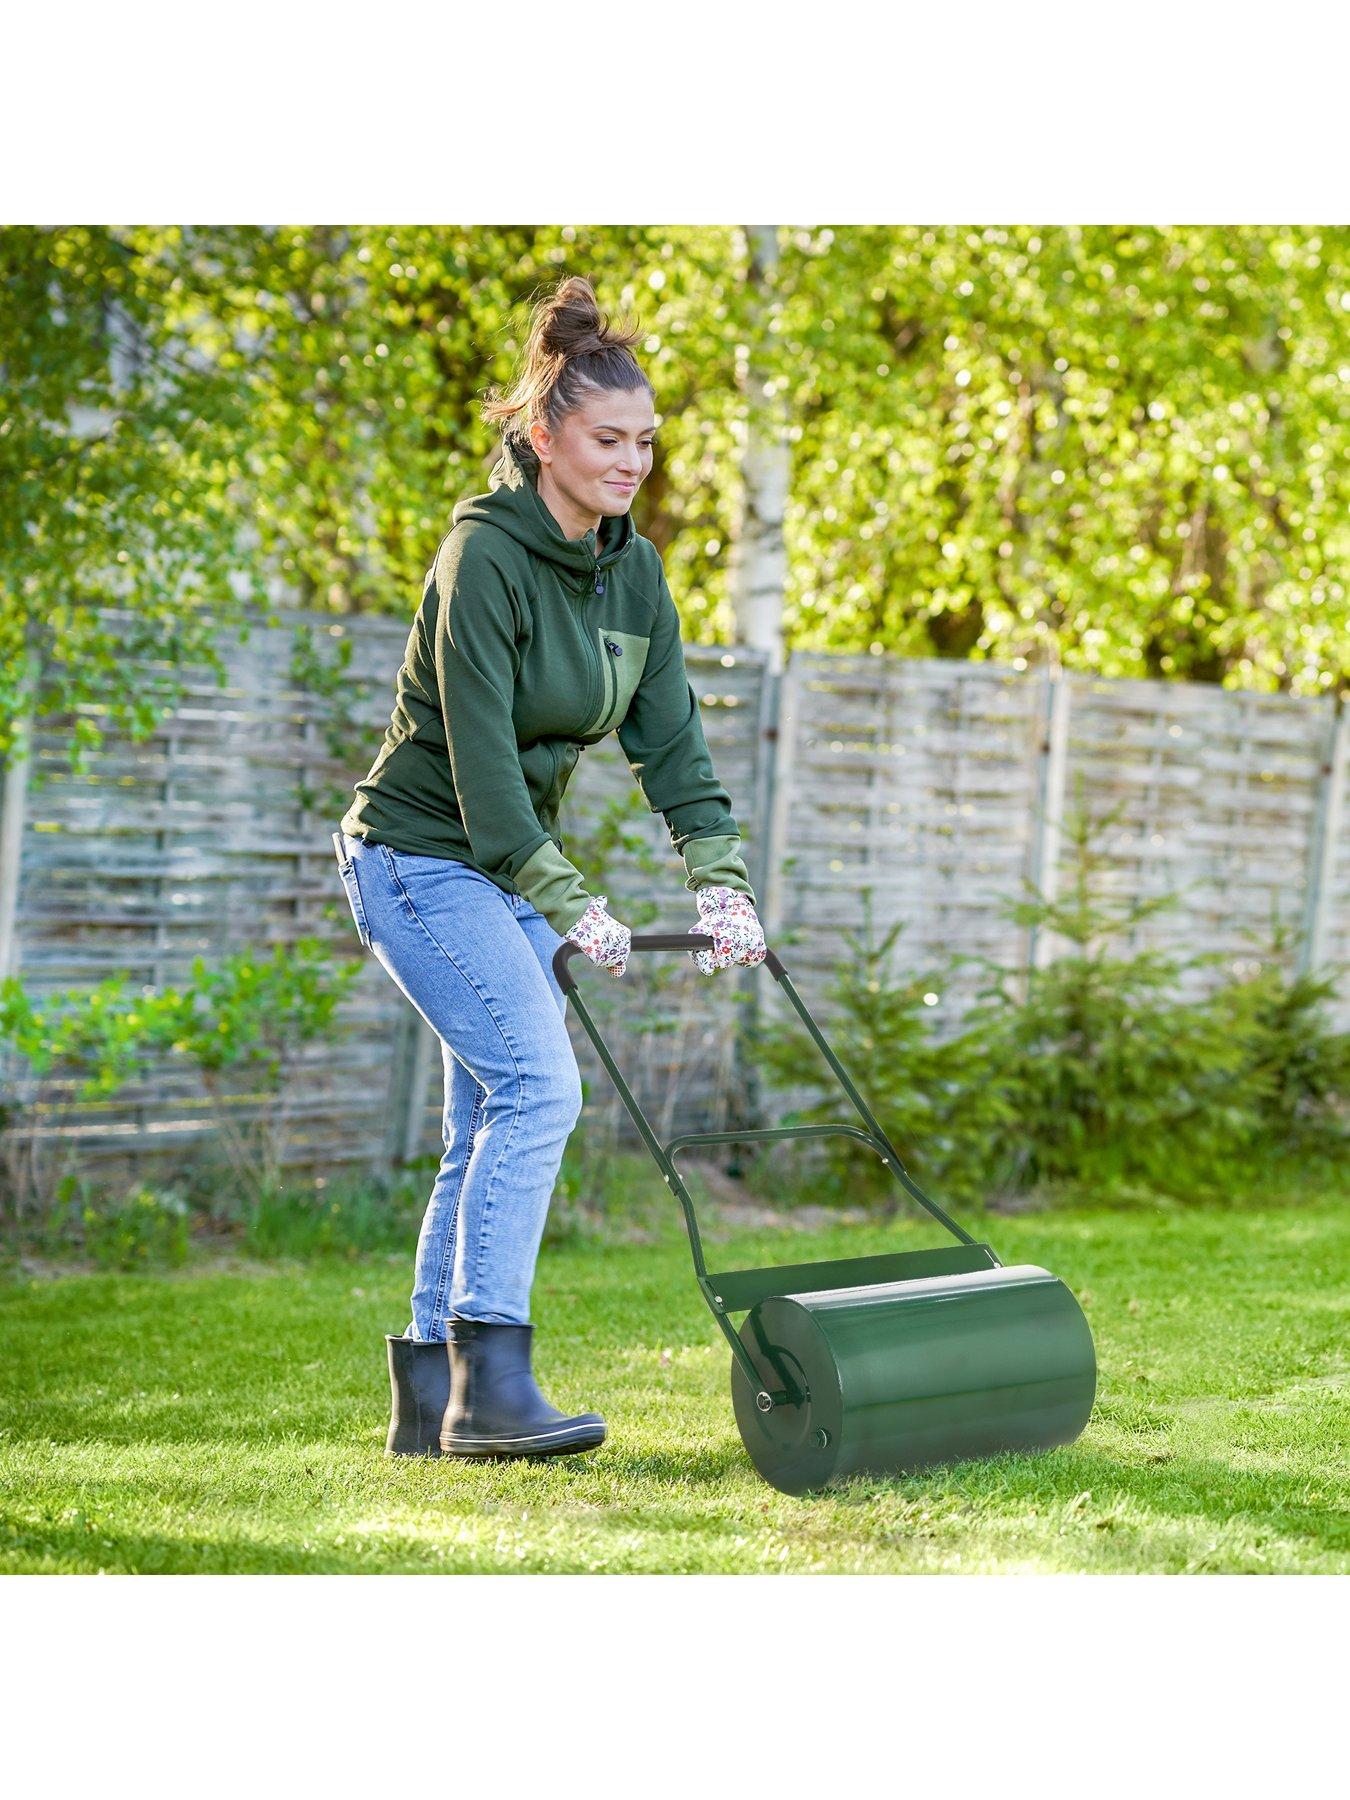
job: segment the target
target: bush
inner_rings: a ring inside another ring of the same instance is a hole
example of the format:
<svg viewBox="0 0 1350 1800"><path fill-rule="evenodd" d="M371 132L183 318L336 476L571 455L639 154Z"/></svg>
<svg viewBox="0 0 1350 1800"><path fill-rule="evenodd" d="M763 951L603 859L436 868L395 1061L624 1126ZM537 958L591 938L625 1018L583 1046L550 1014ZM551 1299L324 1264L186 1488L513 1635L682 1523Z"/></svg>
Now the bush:
<svg viewBox="0 0 1350 1800"><path fill-rule="evenodd" d="M75 1250L104 1270L130 1271L181 1265L188 1259L192 1218L188 1202L178 1187L157 1188L144 1182L124 1194L104 1192L80 1174L66 1174L57 1185L56 1203L45 1217L27 1232L24 1248L42 1254L61 1257Z"/></svg>
<svg viewBox="0 0 1350 1800"><path fill-rule="evenodd" d="M1278 930L1267 961L1255 981L1219 984L1202 1000L1178 1000L1176 991L1186 974L1213 971L1218 953L1180 956L1149 947L1125 956L1114 952L1113 941L1177 902L1173 894L1147 900L1113 899L1102 891L1102 862L1093 844L1100 827L1080 805L1065 824L1073 851L1071 881L1062 901L1035 896L1008 909L1016 922L1057 936L1067 947L1047 965L1024 974L993 968L969 1023L987 1037L995 1076L1018 1121L999 1169L1001 1179L1022 1188L1066 1184L1108 1194L1141 1190L1184 1198L1222 1197L1247 1182L1251 1165L1302 1119L1314 1133L1334 1128L1332 1095L1344 1081L1346 1038L1327 1031L1316 1013L1331 984L1287 976L1280 962L1290 947Z"/></svg>
<svg viewBox="0 0 1350 1800"><path fill-rule="evenodd" d="M984 961L984 979L957 1035L939 1043L925 996L942 994L963 957L918 974L899 973L890 965L900 923L875 942L866 892L863 933L843 933L847 950L829 990L834 1012L826 1038L921 1187L940 1203L1065 1189L1105 1196L1227 1197L1265 1180L1273 1163L1345 1158L1350 1034L1333 1031L1322 1010L1334 990L1334 975L1289 975L1294 946L1277 921L1250 977L1219 983L1202 999L1180 999L1177 992L1188 975L1214 976L1216 954L1177 955L1152 947L1122 954L1117 943L1177 898L1119 899L1108 894L1095 837L1107 819L1092 821L1080 804L1065 823L1071 868L1063 897L1005 903L1014 922L1057 940L1058 953L1042 967L1012 970ZM853 1108L796 1020L763 1032L746 1047L772 1086L818 1091L821 1097L783 1118L785 1124L849 1119ZM894 1207L901 1191L886 1169L853 1139L829 1138L822 1174L788 1183L798 1195L827 1203Z"/></svg>
<svg viewBox="0 0 1350 1800"><path fill-rule="evenodd" d="M993 1081L989 1047L979 1031L966 1030L942 1043L935 1037L931 996L942 996L962 958L948 958L942 966L911 974L898 974L892 963L902 921L875 941L870 890L863 890L863 931L842 933L849 955L837 965L829 992L831 1020L823 1034L871 1112L900 1153L910 1174L939 1204L944 1196L971 1199L984 1192L993 1146L1014 1120L1010 1103ZM778 1124L862 1123L840 1082L796 1018L783 1025L763 1025L746 1047L771 1088L817 1090L822 1097L785 1114ZM818 1204L897 1211L905 1192L878 1156L852 1138L842 1135L823 1139L821 1157L812 1159L811 1198ZM790 1144L796 1162L815 1139Z"/></svg>
<svg viewBox="0 0 1350 1800"><path fill-rule="evenodd" d="M214 1103L219 1142L238 1184L247 1195L261 1200L278 1185L285 1144L288 1101L303 1045L345 1029L336 1016L340 1001L360 971L359 958L340 964L320 939L303 938L261 957L252 950L233 954L214 967L194 958L192 980L182 987L127 993L125 977L116 976L93 988L53 993L36 1006L15 977L0 982L0 1051L27 1065L0 1105L0 1129L7 1131L0 1195L13 1219L51 1206L52 1197L24 1161L23 1118L39 1092L40 1078L55 1066L77 1080L79 1098L106 1099L131 1080L148 1076L158 1062L176 1057L192 1062ZM255 1116L236 1117L241 1097Z"/></svg>
<svg viewBox="0 0 1350 1800"><path fill-rule="evenodd" d="M1296 951L1291 934L1276 923L1251 975L1228 985L1218 996L1235 1032L1242 1040L1255 1089L1260 1134L1267 1148L1278 1156L1321 1157L1343 1155L1350 1144L1350 1033L1334 1031L1326 1020L1325 1007L1335 997L1338 971L1285 973Z"/></svg>
<svg viewBox="0 0 1350 1800"><path fill-rule="evenodd" d="M381 1180L375 1173L351 1173L330 1182L319 1176L310 1186L281 1186L251 1198L240 1231L242 1248L259 1258L322 1257L354 1259L367 1254L406 1252L411 1266L420 1224L435 1170L424 1177L413 1171L403 1171L395 1181Z"/></svg>

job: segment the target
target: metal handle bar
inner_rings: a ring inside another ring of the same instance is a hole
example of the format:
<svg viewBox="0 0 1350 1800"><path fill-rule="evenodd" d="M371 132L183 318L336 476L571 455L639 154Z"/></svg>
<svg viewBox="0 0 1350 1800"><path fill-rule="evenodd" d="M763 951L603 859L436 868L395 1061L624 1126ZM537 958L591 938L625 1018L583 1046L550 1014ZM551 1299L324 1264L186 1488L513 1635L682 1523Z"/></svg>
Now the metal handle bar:
<svg viewBox="0 0 1350 1800"><path fill-rule="evenodd" d="M914 1199L966 1246L977 1242L920 1189L908 1174L897 1151L872 1114L812 1018L776 953L768 948L763 962L788 996L800 1018L867 1126L866 1134L851 1125L792 1126L733 1133L686 1134L664 1147L659 1143L611 1055L580 995L568 964L573 954L583 954L575 943L564 941L553 956L553 971L564 993L568 995L638 1130L685 1210L698 1275L705 1276L693 1207L669 1153L694 1142L751 1141L840 1131L864 1138L876 1149ZM636 934L631 941L631 951L695 951L707 947L712 940L710 932Z"/></svg>
<svg viewBox="0 0 1350 1800"><path fill-rule="evenodd" d="M700 931L685 933L658 933L632 936L630 948L631 952L648 951L695 951L708 948L712 941L711 934ZM572 956L583 954L579 945L565 939L554 954L553 967L555 976L566 995L575 992L575 977L567 966ZM773 952L768 950L765 959L778 973L782 966Z"/></svg>
<svg viewBox="0 0 1350 1800"><path fill-rule="evenodd" d="M715 1290L729 1284L707 1271L693 1201L674 1163L672 1155L694 1143L742 1142L843 1133L862 1139L880 1155L909 1193L964 1246L986 1251L918 1187L815 1023L777 955L769 948L763 961L787 995L812 1038L845 1089L867 1127L865 1132L849 1123L783 1127L727 1133L685 1133L673 1139L668 1147L659 1142L606 1046L568 966L573 954L584 954L577 945L565 939L553 956L553 970L561 988L571 1001L637 1129L682 1208L697 1279L704 1298L756 1394L756 1403L765 1411L791 1397L784 1391L767 1392L727 1314L754 1302ZM709 946L713 934L700 932L635 935L631 940L631 951L695 951Z"/></svg>

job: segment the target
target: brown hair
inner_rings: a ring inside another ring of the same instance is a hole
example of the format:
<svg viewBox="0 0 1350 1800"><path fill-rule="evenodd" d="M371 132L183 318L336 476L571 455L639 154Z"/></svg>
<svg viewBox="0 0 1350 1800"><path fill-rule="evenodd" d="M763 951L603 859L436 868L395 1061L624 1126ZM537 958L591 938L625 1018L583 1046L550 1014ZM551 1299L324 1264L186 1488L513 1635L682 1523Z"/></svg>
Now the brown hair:
<svg viewBox="0 0 1350 1800"><path fill-rule="evenodd" d="M633 357L631 347L642 335L642 327L634 321L626 329L610 328L609 319L601 313L594 289L585 278L574 276L565 278L552 293L539 300L532 309L528 336L516 382L508 394L495 387L488 390L480 413L485 422L501 424L503 438L533 454L528 431L537 421L553 432L596 391L635 391L645 388L655 399L655 390Z"/></svg>

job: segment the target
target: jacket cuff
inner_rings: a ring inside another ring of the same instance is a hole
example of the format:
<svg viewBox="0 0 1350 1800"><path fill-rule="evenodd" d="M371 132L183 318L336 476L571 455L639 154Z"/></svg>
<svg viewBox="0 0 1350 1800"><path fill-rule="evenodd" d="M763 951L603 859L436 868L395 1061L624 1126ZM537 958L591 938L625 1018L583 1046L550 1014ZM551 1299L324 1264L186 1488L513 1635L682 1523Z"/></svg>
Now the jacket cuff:
<svg viewBox="0 0 1350 1800"><path fill-rule="evenodd" d="M580 874L551 839L546 839L529 857L512 879L518 890L544 917L560 936L564 936L583 914L593 898L586 890Z"/></svg>
<svg viewBox="0 0 1350 1800"><path fill-rule="evenodd" d="M710 885L722 885L747 895L752 905L756 904L746 866L738 851L742 841L739 834L710 836L687 840L682 853L688 874L683 886L692 891Z"/></svg>

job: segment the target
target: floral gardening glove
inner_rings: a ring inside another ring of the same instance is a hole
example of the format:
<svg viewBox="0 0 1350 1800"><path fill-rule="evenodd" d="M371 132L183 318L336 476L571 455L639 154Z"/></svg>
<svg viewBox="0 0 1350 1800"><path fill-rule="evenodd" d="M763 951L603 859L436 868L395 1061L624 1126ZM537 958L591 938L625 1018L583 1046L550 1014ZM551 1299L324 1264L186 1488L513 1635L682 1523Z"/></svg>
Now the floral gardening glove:
<svg viewBox="0 0 1350 1800"><path fill-rule="evenodd" d="M631 930L609 916L606 910L608 896L593 897L586 910L565 935L567 939L577 945L592 962L617 977L623 975L630 952L632 935Z"/></svg>
<svg viewBox="0 0 1350 1800"><path fill-rule="evenodd" d="M712 949L692 952L693 961L706 976L732 965L752 967L763 961L766 954L766 942L762 926L750 897L744 893L725 886L709 884L695 890L701 929L713 935Z"/></svg>

